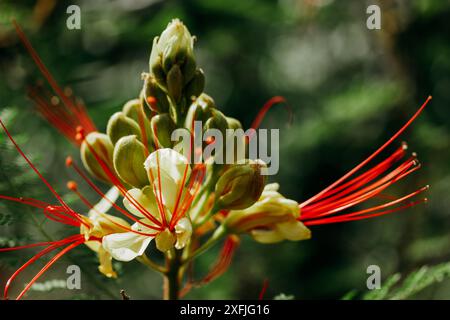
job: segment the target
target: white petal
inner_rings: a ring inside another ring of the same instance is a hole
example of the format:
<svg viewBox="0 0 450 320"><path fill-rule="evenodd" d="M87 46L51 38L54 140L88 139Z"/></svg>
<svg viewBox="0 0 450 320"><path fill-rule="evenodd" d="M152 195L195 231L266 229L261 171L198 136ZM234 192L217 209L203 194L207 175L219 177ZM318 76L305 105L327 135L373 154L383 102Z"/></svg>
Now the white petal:
<svg viewBox="0 0 450 320"><path fill-rule="evenodd" d="M110 278L117 278L117 274L114 270L112 264L112 258L109 252L108 252L102 247L101 246L98 253L99 261L99 268L98 266L99 271L107 277Z"/></svg>
<svg viewBox="0 0 450 320"><path fill-rule="evenodd" d="M130 261L143 254L149 244L153 238L146 236L137 234L133 232L127 232L125 233L119 233L108 235L103 238L103 248L111 254L114 259L121 261Z"/></svg>
<svg viewBox="0 0 450 320"><path fill-rule="evenodd" d="M303 240L311 238L311 231L299 221L290 221L288 222L280 223L275 226L277 230L283 237L284 238L288 240L295 241Z"/></svg>
<svg viewBox="0 0 450 320"><path fill-rule="evenodd" d="M156 224L149 220L145 218L140 220L138 221L140 222L135 222L131 227L131 228L133 231L137 231L143 233L152 234L156 232L155 229L149 228L148 225L152 226L156 226Z"/></svg>
<svg viewBox="0 0 450 320"><path fill-rule="evenodd" d="M124 198L123 203L126 209L133 214L138 217L143 218L145 217L138 208L140 208L139 206L135 206L133 203L137 202L147 211L153 216L159 220L159 213L157 203L153 192L151 186L147 186L142 189L135 188L131 189L127 193L127 197ZM128 196L131 200L127 199Z"/></svg>
<svg viewBox="0 0 450 320"><path fill-rule="evenodd" d="M177 237L177 241L175 245L175 249L180 249L184 248L190 239L190 238L192 234L192 227L191 223L189 219L185 217L179 220L175 227L175 232Z"/></svg>
<svg viewBox="0 0 450 320"><path fill-rule="evenodd" d="M269 183L271 184L267 184L264 188L264 191L278 191L280 186L279 185L278 183Z"/></svg>
<svg viewBox="0 0 450 320"><path fill-rule="evenodd" d="M283 237L277 230L270 230L256 229L251 231L251 235L254 239L255 241L266 244L275 243L279 242L285 239Z"/></svg>
<svg viewBox="0 0 450 320"><path fill-rule="evenodd" d="M163 203L165 207L169 209L171 215L174 212L177 201L178 202L177 211L181 209L182 203L188 199L189 195L187 188L183 187L180 182L177 184L175 180L163 172L161 172L160 179L156 178L153 182L155 196L159 199L160 195L160 185L162 190L161 194L161 198ZM182 192L182 194L179 193Z"/></svg>
<svg viewBox="0 0 450 320"><path fill-rule="evenodd" d="M191 169L188 160L181 154L172 149L168 148L159 149L151 153L145 161L144 166L147 172L151 171L150 181L158 179L158 169L159 167L159 172L163 171L173 179L178 184L183 178L186 171L186 181L190 174Z"/></svg>
<svg viewBox="0 0 450 320"><path fill-rule="evenodd" d="M88 241L84 243L85 245L93 251L96 252L98 252L101 246L101 243L98 241Z"/></svg>

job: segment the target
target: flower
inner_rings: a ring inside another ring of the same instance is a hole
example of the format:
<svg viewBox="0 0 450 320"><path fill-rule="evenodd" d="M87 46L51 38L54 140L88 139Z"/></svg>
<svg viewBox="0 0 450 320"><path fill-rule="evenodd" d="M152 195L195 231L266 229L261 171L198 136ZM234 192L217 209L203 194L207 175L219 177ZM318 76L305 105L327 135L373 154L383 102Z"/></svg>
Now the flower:
<svg viewBox="0 0 450 320"><path fill-rule="evenodd" d="M41 209L43 214L50 220L66 225L78 228L79 232L73 235L60 240L51 240L44 242L39 242L16 247L0 248L0 252L4 252L13 251L37 247L45 247L31 258L18 269L13 274L8 280L4 290L4 297L8 298L9 289L14 280L29 266L46 255L56 250L61 249L30 281L19 294L16 299L21 299L23 296L31 287L51 266L68 252L74 249L80 245L85 244L94 251L98 253L100 265L98 270L109 277L117 276L112 267L110 254L102 248L101 243L105 235L115 233L130 231L131 229L125 220L106 214L111 207L121 210L115 203L119 195L118 190L115 186L105 195L88 179L85 180L102 196L102 200L96 205L92 205L78 190L77 184L70 180L67 185L69 189L76 193L85 204L91 209L86 217L70 208L67 204L24 153L8 131L0 118L0 125L18 152L28 164L59 202L59 205L55 205L35 199L22 197L18 198L4 195L0 195L0 199L21 203L36 208ZM66 165L74 167L82 176L86 178L70 157L66 161Z"/></svg>
<svg viewBox="0 0 450 320"><path fill-rule="evenodd" d="M0 124L19 153L60 203L56 205L33 199L0 195L0 199L18 202L40 209L48 219L77 228L76 234L60 240L35 243L11 248L1 248L0 252L37 247L44 247L13 274L5 287L5 298L12 282L22 271L45 255L60 249L32 279L19 294L18 299L61 257L83 243L97 254L99 259L99 271L108 277L116 277L111 260L130 261L143 255L151 241L155 240L156 248L166 256L166 267L159 266L144 255L139 261L165 275L165 297L176 298L180 296L178 291L186 269L192 271L192 260L226 236L222 251L209 273L200 282L188 278L187 288L208 283L226 271L239 244L239 235L248 234L260 243L273 243L285 240L297 241L311 238L310 226L370 218L398 211L426 201L426 199L410 200L426 190L426 186L399 198L390 199L366 209L355 210L356 206L381 197L384 190L418 170L420 165L414 153L404 161L407 147L405 143L382 161L363 172L365 166L390 145L418 116L431 98L430 96L409 121L383 145L365 160L335 182L307 200L300 203L280 195L278 183L265 185L265 180L260 171L264 163L250 160L231 166L212 165L211 158L202 163L191 166L185 157L169 147L173 146L171 136L175 129L185 126L190 135L191 143L197 138L194 126L196 119L205 122L204 129L214 128L223 133L225 129L242 127L238 121L227 117L215 107L213 99L203 93L205 79L202 70L197 67L193 51L194 38L179 20L174 19L160 37L155 37L149 63L150 74L143 74L144 86L138 99L131 100L108 121L107 134L98 132L79 99L74 98L70 89L63 90L57 84L17 24L17 34L57 96L50 95L40 87L29 92L43 116L71 141L79 147L84 166L91 175L113 186L105 195L69 156L66 162L102 199L94 206L79 192L77 184L71 180L67 185L89 209L87 216L74 211L53 188L21 150L0 120ZM265 104L251 125L255 130L273 105L286 101L281 97L274 97ZM115 209L130 221L108 214L109 209ZM203 145L208 147L219 142L208 138ZM216 150L214 158L226 155L225 150ZM116 204L119 195L123 197L124 209ZM253 132L239 144L250 143ZM189 157L198 154L198 149L189 151Z"/></svg>
<svg viewBox="0 0 450 320"><path fill-rule="evenodd" d="M283 240L290 240L295 241L307 239L311 238L311 233L309 229L302 224L298 219L300 215L297 202L293 200L287 199L278 192L279 184L273 183L265 186L261 196L252 206L242 210L234 210L230 211L224 222L223 222L229 233L248 233L257 241L263 243L272 243L279 242Z"/></svg>
<svg viewBox="0 0 450 320"><path fill-rule="evenodd" d="M129 223L121 218L106 214L112 207L112 203L116 202L119 196L119 192L116 187L112 187L99 202L89 211L88 216L84 218L88 225L80 225L80 232L86 240L85 245L98 254L100 264L99 267L99 271L107 277L116 279L117 275L112 266L112 256L102 247L102 242L96 239L102 239L107 235L115 233L126 232L123 230L130 227Z"/></svg>
<svg viewBox="0 0 450 320"><path fill-rule="evenodd" d="M151 235L143 235L130 232L111 234L104 237L103 242L103 248L107 251L116 259L122 261L130 261L143 254L151 241L155 238L156 246L160 251L165 252L173 248L183 249L190 239L192 232L192 226L189 218L184 215L188 209L187 204L192 197L191 191L185 185L191 174L190 165L185 157L172 149L165 148L156 150L148 156L143 164L152 184L141 189L135 188L129 190L123 202L126 209L140 220L131 226L132 231L146 232ZM144 213L150 213L152 218Z"/></svg>

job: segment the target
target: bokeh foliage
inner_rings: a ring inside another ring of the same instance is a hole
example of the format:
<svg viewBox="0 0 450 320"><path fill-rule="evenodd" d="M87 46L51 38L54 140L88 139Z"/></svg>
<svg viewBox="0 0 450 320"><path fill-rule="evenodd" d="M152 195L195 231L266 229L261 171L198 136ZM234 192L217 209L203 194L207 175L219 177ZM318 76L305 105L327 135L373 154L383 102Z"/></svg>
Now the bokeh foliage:
<svg viewBox="0 0 450 320"><path fill-rule="evenodd" d="M300 201L317 192L351 168L392 135L429 95L433 96L432 103L403 137L419 155L424 168L389 192L400 196L424 184L430 184L429 204L378 219L313 228L313 239L305 242L261 246L244 237L230 270L219 280L189 293L188 298L256 298L265 278L270 282L266 297L271 298L282 292L299 299L339 298L352 289L365 292L367 265L380 265L384 279L395 273L408 274L424 265L450 261L449 217L450 164L450 41L450 6L447 1L419 0L389 0L376 2L382 7L382 30L374 31L366 29L366 7L375 1L292 0L189 0L169 1L147 0L131 1L121 0L75 1L82 9L82 29L71 31L66 28L66 7L74 2L49 0L17 1L1 0L0 5L0 116L5 118L18 141L57 189L66 194L64 183L74 175L64 168L64 157L70 153L77 158L77 150L36 115L26 97L26 87L40 77L37 70L16 37L9 20L14 16L23 27L46 64L60 83L71 87L85 102L98 127L104 131L108 117L126 101L137 96L142 84L140 73L146 70L152 40L174 16L182 19L197 38L197 60L207 76L206 90L226 114L240 119L247 128L261 106L273 95L285 96L295 115L294 122L288 126L288 114L281 107L270 112L262 126L269 128L280 128L280 174L272 179L280 182L283 194ZM28 297L69 298L113 298L122 287L133 298L158 298L162 281L137 263L117 264L121 278L116 281L104 279L96 273L96 258L90 251L78 249L41 280L65 279L65 266L75 261L83 266L83 291L74 293L48 284L48 293L31 292ZM19 241L42 240L41 228L53 238L68 232L43 221L37 212L28 212L20 206L0 203L0 241ZM1 134L0 139L0 193L51 199L44 187L28 170ZM2 255L0 262L0 284L25 258L28 253ZM450 284L448 280L418 293L412 297L440 299L450 297ZM204 274L218 251L205 255L196 265L197 276ZM67 198L78 210L83 208L68 193ZM32 275L31 271L19 280L18 285Z"/></svg>

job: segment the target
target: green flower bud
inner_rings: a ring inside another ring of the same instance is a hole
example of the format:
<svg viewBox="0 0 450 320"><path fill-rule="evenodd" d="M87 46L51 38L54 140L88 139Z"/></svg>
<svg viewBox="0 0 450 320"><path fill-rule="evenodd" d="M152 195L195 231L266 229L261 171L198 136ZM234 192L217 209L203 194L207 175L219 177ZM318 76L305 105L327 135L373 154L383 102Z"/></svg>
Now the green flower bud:
<svg viewBox="0 0 450 320"><path fill-rule="evenodd" d="M87 135L85 139L82 143L80 150L81 156L82 161L85 167L90 174L100 180L106 182L110 182L108 175L104 171L99 161L97 160L96 155L106 164L112 169L113 167L113 153L114 147L109 138L108 135L97 132L92 132ZM92 150L94 150L95 154L93 154Z"/></svg>
<svg viewBox="0 0 450 320"><path fill-rule="evenodd" d="M204 130L212 129L216 129L220 130L225 135L225 131L228 127L228 123L226 118L224 114L218 110L216 109L212 109L211 112L211 117L209 117L206 121L204 125Z"/></svg>
<svg viewBox="0 0 450 320"><path fill-rule="evenodd" d="M236 119L231 117L226 117L226 120L228 124L228 128L234 130L241 129L243 128L242 125L239 120Z"/></svg>
<svg viewBox="0 0 450 320"><path fill-rule="evenodd" d="M195 101L196 98L203 92L205 85L205 76L202 69L197 69L194 74L194 76L192 80L186 85L185 91L185 95L189 102L190 101Z"/></svg>
<svg viewBox="0 0 450 320"><path fill-rule="evenodd" d="M141 103L144 102L140 99L134 99L127 102L124 106L122 110L123 114L127 117L133 120L139 125L140 121L143 121L145 129L146 138L147 145L151 146L153 139L151 129L150 122L145 111L146 107ZM140 128L140 134L142 131Z"/></svg>
<svg viewBox="0 0 450 320"><path fill-rule="evenodd" d="M153 44L149 61L149 69L152 74L155 78L158 83L162 86L165 87L165 73L162 67L162 56L160 52L158 47L158 43L159 37L155 37L153 41Z"/></svg>
<svg viewBox="0 0 450 320"><path fill-rule="evenodd" d="M186 57L185 63L181 66L181 70L184 78L184 83L182 84L186 85L192 80L195 75L197 68L196 62L194 57L192 53Z"/></svg>
<svg viewBox="0 0 450 320"><path fill-rule="evenodd" d="M137 124L139 120L139 113L141 113L141 103L139 99L133 99L126 102L123 107L122 110L123 115L134 120Z"/></svg>
<svg viewBox="0 0 450 320"><path fill-rule="evenodd" d="M216 200L215 207L216 210L220 210L224 209L231 210L245 209L255 203L261 195L265 184L265 176L261 175L261 168L266 165L260 160L247 160L246 164L238 164L230 166L220 177L217 182L215 189Z"/></svg>
<svg viewBox="0 0 450 320"><path fill-rule="evenodd" d="M167 85L168 93L175 103L179 102L181 98L183 86L183 75L179 66L178 65L174 65L170 70L167 75L167 81L166 79Z"/></svg>
<svg viewBox="0 0 450 320"><path fill-rule="evenodd" d="M166 94L162 88L158 84L154 76L152 75L146 75L145 78L143 93L144 93L146 105L154 112L161 113L167 113L170 105Z"/></svg>
<svg viewBox="0 0 450 320"><path fill-rule="evenodd" d="M153 135L155 140L160 148L171 148L173 144L171 140L171 134L176 128L175 124L168 113L163 114L155 115L151 120L151 126Z"/></svg>
<svg viewBox="0 0 450 320"><path fill-rule="evenodd" d="M122 137L130 135L135 135L141 138L141 131L139 125L132 119L124 115L123 112L118 112L113 114L109 120L107 126L107 133L110 138L112 143L115 144Z"/></svg>
<svg viewBox="0 0 450 320"><path fill-rule="evenodd" d="M138 188L142 188L149 184L146 172L143 165L146 158L146 151L144 145L139 141L135 135L120 138L117 142L114 147L113 161L115 170L121 179L130 185Z"/></svg>
<svg viewBox="0 0 450 320"><path fill-rule="evenodd" d="M158 47L159 51L162 55L162 64L164 70L167 74L174 64L180 64L190 59L193 60L193 38L188 30L180 20L174 19L169 23L167 27L162 33L158 41Z"/></svg>
<svg viewBox="0 0 450 320"><path fill-rule="evenodd" d="M142 106L143 106L143 110L147 119L148 120L150 121L152 117L153 117L155 113L149 108L146 101L145 92L144 88L140 91L139 100ZM155 99L154 99L155 101L157 100Z"/></svg>
<svg viewBox="0 0 450 320"><path fill-rule="evenodd" d="M185 121L185 128L191 129L193 121L199 121L206 122L212 115L212 110L215 109L215 104L213 99L208 95L203 93L191 104L188 110Z"/></svg>
<svg viewBox="0 0 450 320"><path fill-rule="evenodd" d="M248 233L257 241L263 243L275 243L284 240L298 241L311 238L311 231L299 221L300 211L298 203L295 201L287 199L278 192L279 184L267 184L262 194L258 201L248 208L241 210L234 210L229 213L223 222L223 224L228 232L234 234Z"/></svg>

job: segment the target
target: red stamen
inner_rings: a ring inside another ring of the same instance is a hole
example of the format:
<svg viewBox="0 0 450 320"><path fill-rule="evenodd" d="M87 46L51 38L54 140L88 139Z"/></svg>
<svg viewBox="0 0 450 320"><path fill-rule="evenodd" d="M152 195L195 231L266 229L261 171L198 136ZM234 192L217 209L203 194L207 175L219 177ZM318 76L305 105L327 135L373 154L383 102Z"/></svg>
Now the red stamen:
<svg viewBox="0 0 450 320"><path fill-rule="evenodd" d="M63 249L58 253L40 270L26 286L21 292L16 299L16 300L20 300L23 296L40 277L56 262L64 255L71 250L75 248L86 241L83 239L81 240L76 241L65 248Z"/></svg>
<svg viewBox="0 0 450 320"><path fill-rule="evenodd" d="M329 191L333 189L366 165L369 162L379 154L396 139L397 139L399 135L403 133L409 126L420 114L432 98L433 97L429 96L419 109L392 137L373 153L367 158L355 167L352 169L339 179L323 190L314 196L305 201L301 205L301 207L304 207L322 196Z"/></svg>
<svg viewBox="0 0 450 320"><path fill-rule="evenodd" d="M193 287L199 287L208 283L221 276L229 267L232 261L235 252L239 244L239 238L233 235L226 238L218 259L206 276L202 280L197 281L190 279L182 291L180 295L184 295Z"/></svg>
<svg viewBox="0 0 450 320"><path fill-rule="evenodd" d="M277 104L282 103L286 103L286 99L283 97L279 96L275 96L268 100L261 109L258 113L251 125L250 128L256 130L260 125L264 118L266 114L271 108ZM286 105L288 109L289 115L289 123L291 123L293 118L293 114L292 109L288 106L290 105ZM246 142L248 143L251 139L253 136L255 131L252 131L250 135L246 136Z"/></svg>
<svg viewBox="0 0 450 320"><path fill-rule="evenodd" d="M379 193L395 182L406 176L404 172L412 173L407 170L416 164L416 160L408 160L398 167L398 168L376 182L360 190L354 192L348 196L337 200L332 199L332 200L327 199L321 202L316 203L315 205L303 207L304 218L307 216L313 215L316 217L320 211L326 211L332 208L343 208L341 206L347 205L357 198L357 204L368 198L373 197L373 195ZM421 166L417 166L415 170L416 170ZM340 194L336 195L340 197Z"/></svg>
<svg viewBox="0 0 450 320"><path fill-rule="evenodd" d="M156 218L145 208L128 193L126 188L123 185L119 179L100 156L97 153L87 140L84 140L86 143L89 149L94 156L96 160L100 165L105 174L107 175L110 180L112 184L116 186L126 199L130 201L138 210L142 214L148 219L157 225L162 227L161 222ZM156 229L152 226L151 228ZM138 223L145 224L140 222Z"/></svg>
<svg viewBox="0 0 450 320"><path fill-rule="evenodd" d="M146 129L145 125L145 121L143 107L142 105L138 113L138 121L141 133L142 138L142 142L145 148L146 157L147 156L148 156L150 152L149 151L149 146L148 142Z"/></svg>
<svg viewBox="0 0 450 320"><path fill-rule="evenodd" d="M4 298L8 300L8 294L9 288L12 283L13 280L25 269L30 265L46 254L68 243L73 242L78 240L79 242L83 238L82 235L78 234L58 241L50 242L51 244L50 246L44 249L34 256L29 260L13 273L13 274L8 280L5 286L4 291Z"/></svg>
<svg viewBox="0 0 450 320"><path fill-rule="evenodd" d="M126 210L120 207L114 202L110 200L80 168L69 158L70 161L66 161L76 172L93 190L103 198L107 200L112 206L115 209L120 213L124 215L134 221L148 228L155 230L162 231L163 229L144 223L138 219L138 218L131 214Z"/></svg>
<svg viewBox="0 0 450 320"><path fill-rule="evenodd" d="M21 156L23 157L33 171L37 174L40 179L57 199L59 202L67 211L74 219L87 226L85 222L80 218L80 216L69 207L62 198L54 189L46 179L42 175L39 171L32 163L24 153L13 138L9 132L1 119L0 120L0 124L7 136Z"/></svg>
<svg viewBox="0 0 450 320"><path fill-rule="evenodd" d="M259 300L263 300L263 299L268 287L268 279L265 279L263 283L263 286L258 298Z"/></svg>
<svg viewBox="0 0 450 320"><path fill-rule="evenodd" d="M42 74L46 79L52 88L59 97L63 104L51 105L43 99L39 97L37 91L31 92L31 98L38 104L38 110L42 111L42 115L72 142L77 143L74 139L73 131L77 128L73 125L76 123L80 126L84 127L87 132L97 131L82 102L69 98L72 93L70 89L66 90L66 92L60 87L44 64L36 51L16 21L13 21L17 33L21 41L27 50Z"/></svg>

